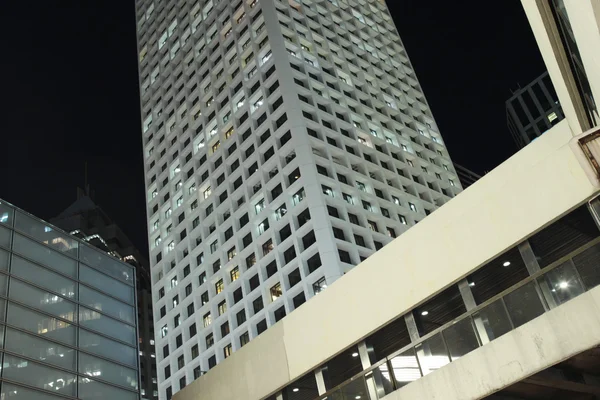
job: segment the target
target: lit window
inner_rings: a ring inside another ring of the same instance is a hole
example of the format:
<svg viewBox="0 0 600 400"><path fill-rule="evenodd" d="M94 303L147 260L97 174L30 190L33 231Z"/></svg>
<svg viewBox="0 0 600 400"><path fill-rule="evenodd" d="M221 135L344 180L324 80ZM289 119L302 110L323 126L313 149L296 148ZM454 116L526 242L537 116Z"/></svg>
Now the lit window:
<svg viewBox="0 0 600 400"><path fill-rule="evenodd" d="M182 205L183 203L183 197L181 197L177 199L176 203L176 207L178 207Z"/></svg>
<svg viewBox="0 0 600 400"><path fill-rule="evenodd" d="M168 333L168 328L166 324L161 328L161 337L164 338Z"/></svg>
<svg viewBox="0 0 600 400"><path fill-rule="evenodd" d="M237 280L238 279L240 274L239 271L239 267L236 266L236 267L231 270L230 274L231 280L232 282Z"/></svg>
<svg viewBox="0 0 600 400"><path fill-rule="evenodd" d="M218 308L219 315L220 315L224 314L227 310L227 306L226 301L221 301L223 302L219 303Z"/></svg>
<svg viewBox="0 0 600 400"><path fill-rule="evenodd" d="M220 141L215 142L211 148L213 153L217 151L220 146Z"/></svg>
<svg viewBox="0 0 600 400"><path fill-rule="evenodd" d="M409 202L408 205L409 203L409 207L412 211L417 212L417 210L416 206L412 203Z"/></svg>
<svg viewBox="0 0 600 400"><path fill-rule="evenodd" d="M225 132L225 137L226 139L230 137L233 133L234 131L233 127L231 128Z"/></svg>
<svg viewBox="0 0 600 400"><path fill-rule="evenodd" d="M172 212L171 208L170 208L166 210L165 213L165 218L169 218L171 216Z"/></svg>
<svg viewBox="0 0 600 400"><path fill-rule="evenodd" d="M156 245L154 246L158 246L161 242L161 240L162 240L160 236L158 236L155 240L154 244Z"/></svg>
<svg viewBox="0 0 600 400"><path fill-rule="evenodd" d="M236 255L236 250L234 246L233 248L229 250L227 254L228 254L228 261L231 261Z"/></svg>
<svg viewBox="0 0 600 400"><path fill-rule="evenodd" d="M170 282L171 288L177 287L178 283L177 277L173 277L175 278L172 278Z"/></svg>
<svg viewBox="0 0 600 400"><path fill-rule="evenodd" d="M229 344L228 345L224 347L223 351L224 355L224 359L225 358L229 357L232 353L232 346L233 345Z"/></svg>
<svg viewBox="0 0 600 400"><path fill-rule="evenodd" d="M453 180L451 179L449 179L449 182L451 186L455 186L455 184Z"/></svg>
<svg viewBox="0 0 600 400"><path fill-rule="evenodd" d="M212 192L211 193L211 188L210 186L203 192L203 196L205 200L206 199L210 196Z"/></svg>
<svg viewBox="0 0 600 400"><path fill-rule="evenodd" d="M215 290L217 294L221 293L223 291L224 287L224 283L222 279L215 284Z"/></svg>
<svg viewBox="0 0 600 400"><path fill-rule="evenodd" d="M212 322L211 314L209 313L208 313L204 315L203 320L203 325L204 327L208 327Z"/></svg>
<svg viewBox="0 0 600 400"><path fill-rule="evenodd" d="M270 290L271 300L274 301L280 297L282 296L282 290L281 285L279 282L273 286Z"/></svg>
<svg viewBox="0 0 600 400"><path fill-rule="evenodd" d="M173 241L171 241L168 245L168 251L169 251L173 250L175 246L175 242Z"/></svg>
<svg viewBox="0 0 600 400"><path fill-rule="evenodd" d="M315 295L321 292L328 287L327 286L327 285L324 277L321 278L313 284L313 290Z"/></svg>
<svg viewBox="0 0 600 400"><path fill-rule="evenodd" d="M188 190L188 192L190 195L196 191L196 187L195 183L193 184L192 185Z"/></svg>
<svg viewBox="0 0 600 400"><path fill-rule="evenodd" d="M256 214L259 214L265 207L264 203L264 199L260 201L255 205L255 210Z"/></svg>

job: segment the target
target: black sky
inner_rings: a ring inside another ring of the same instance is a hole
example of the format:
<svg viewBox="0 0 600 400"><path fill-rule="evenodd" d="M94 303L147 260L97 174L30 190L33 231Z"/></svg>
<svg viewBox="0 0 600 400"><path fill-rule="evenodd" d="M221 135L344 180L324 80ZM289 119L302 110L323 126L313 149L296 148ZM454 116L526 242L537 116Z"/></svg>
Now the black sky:
<svg viewBox="0 0 600 400"><path fill-rule="evenodd" d="M75 200L76 187L84 184L84 164L88 163L88 181L96 193L96 200L103 207L142 250L147 250L137 71L134 2L125 0L85 1L75 0L42 2L0 2L0 24L4 50L0 65L2 103L0 109L0 197L44 219L53 217ZM405 46L454 161L480 173L492 169L517 151L506 128L504 102L519 83L523 85L543 72L545 68L519 1L495 1L493 14L478 1L391 0L389 4Z"/></svg>

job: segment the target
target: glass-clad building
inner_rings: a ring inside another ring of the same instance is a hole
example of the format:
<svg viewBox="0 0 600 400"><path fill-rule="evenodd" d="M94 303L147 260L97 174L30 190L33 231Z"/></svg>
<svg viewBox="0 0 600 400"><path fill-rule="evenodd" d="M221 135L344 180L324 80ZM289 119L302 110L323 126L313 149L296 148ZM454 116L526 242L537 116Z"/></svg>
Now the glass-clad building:
<svg viewBox="0 0 600 400"><path fill-rule="evenodd" d="M135 283L135 271L131 266L107 255L44 222L0 200L0 355L2 362L0 381L0 399L22 400L98 399L127 400L139 400L138 340Z"/></svg>

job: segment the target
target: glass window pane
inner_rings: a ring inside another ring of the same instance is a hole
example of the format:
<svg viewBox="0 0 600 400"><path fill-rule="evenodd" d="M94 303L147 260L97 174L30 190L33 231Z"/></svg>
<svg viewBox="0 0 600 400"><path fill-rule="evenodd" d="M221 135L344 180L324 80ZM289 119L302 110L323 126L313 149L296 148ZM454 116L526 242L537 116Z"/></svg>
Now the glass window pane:
<svg viewBox="0 0 600 400"><path fill-rule="evenodd" d="M421 377L421 374L415 353L415 350L411 348L396 356L390 359L391 368L398 387L399 388Z"/></svg>
<svg viewBox="0 0 600 400"><path fill-rule="evenodd" d="M442 333L446 341L452 361L456 360L479 347L479 342L470 317L467 317L457 322L445 329Z"/></svg>
<svg viewBox="0 0 600 400"><path fill-rule="evenodd" d="M23 255L45 266L69 276L76 277L77 261L72 259L20 235L15 233L13 243L13 250L18 253Z"/></svg>
<svg viewBox="0 0 600 400"><path fill-rule="evenodd" d="M19 386L5 382L3 382L1 391L0 398L4 399L17 400L29 400L33 399L38 400L64 400L64 397L55 396L50 394L32 389Z"/></svg>
<svg viewBox="0 0 600 400"><path fill-rule="evenodd" d="M473 314L473 318L475 325L479 327L480 331L484 330L487 334L487 340L491 341L512 330L512 325L502 302L502 299L499 299L485 307L476 313Z"/></svg>
<svg viewBox="0 0 600 400"><path fill-rule="evenodd" d="M71 370L75 370L76 366L75 361L75 350L68 347L44 340L40 338L9 328L6 328L6 349L23 356Z"/></svg>
<svg viewBox="0 0 600 400"><path fill-rule="evenodd" d="M34 312L24 307L10 303L8 309L8 315L7 322L15 326L51 339L66 343L71 345L75 345L75 327L72 325L58 319Z"/></svg>
<svg viewBox="0 0 600 400"><path fill-rule="evenodd" d="M96 376L101 378L106 381L137 390L138 385L137 376L137 371L133 369L127 368L117 364L83 353L79 353L79 372L92 377Z"/></svg>
<svg viewBox="0 0 600 400"><path fill-rule="evenodd" d="M9 261L9 253L6 251L0 249L0 270L8 271Z"/></svg>
<svg viewBox="0 0 600 400"><path fill-rule="evenodd" d="M573 261L582 279L586 289L589 290L600 284L600 244L596 244L573 258Z"/></svg>
<svg viewBox="0 0 600 400"><path fill-rule="evenodd" d="M415 347L417 355L419 359L423 374L426 375L442 367L450 362L445 344L440 332L419 344Z"/></svg>
<svg viewBox="0 0 600 400"><path fill-rule="evenodd" d="M529 282L529 283L506 295L504 299L509 315L515 328L524 324L544 313L544 309L543 304L539 296L534 282Z"/></svg>
<svg viewBox="0 0 600 400"><path fill-rule="evenodd" d="M1 226L0 227L0 246L2 246L6 248L10 248L11 238L12 231ZM1 213L0 216L1 218Z"/></svg>
<svg viewBox="0 0 600 400"><path fill-rule="evenodd" d="M134 327L130 326L99 313L99 312L80 306L79 317L79 321L80 325L89 329L93 330L122 341L127 342L132 345L136 345L136 331Z"/></svg>
<svg viewBox="0 0 600 400"><path fill-rule="evenodd" d="M113 341L109 339L79 328L79 347L91 353L95 354L135 367L137 366L137 356L135 348L130 347Z"/></svg>
<svg viewBox="0 0 600 400"><path fill-rule="evenodd" d="M126 284L117 281L93 269L82 264L80 264L80 280L107 293L131 304L133 304L134 298L134 289Z"/></svg>
<svg viewBox="0 0 600 400"><path fill-rule="evenodd" d="M0 295L6 296L7 293L8 277L7 275L0 274Z"/></svg>
<svg viewBox="0 0 600 400"><path fill-rule="evenodd" d="M107 399L116 400L137 400L138 398L136 392L131 392L108 385L86 378L79 377L79 398L83 400L103 400Z"/></svg>
<svg viewBox="0 0 600 400"><path fill-rule="evenodd" d="M103 294L89 288L83 285L81 285L79 289L80 301L81 303L101 311L115 317L131 323L135 323L135 319L134 308Z"/></svg>
<svg viewBox="0 0 600 400"><path fill-rule="evenodd" d="M9 298L58 317L72 321L76 318L76 305L73 303L63 298L34 287L13 278L11 280Z"/></svg>
<svg viewBox="0 0 600 400"><path fill-rule="evenodd" d="M11 265L11 273L37 285L61 294L66 297L76 299L77 297L76 283L73 281L35 264L13 255Z"/></svg>
<svg viewBox="0 0 600 400"><path fill-rule="evenodd" d="M129 285L133 285L134 271L132 267L126 264L122 263L106 254L104 254L95 249L91 248L90 246L82 245L80 249L80 260L93 267L104 272L109 275L121 281L128 283Z"/></svg>
<svg viewBox="0 0 600 400"><path fill-rule="evenodd" d="M14 211L13 207L12 207L6 203L2 202L0 202L0 224L4 224L10 226L12 226L14 215Z"/></svg>
<svg viewBox="0 0 600 400"><path fill-rule="evenodd" d="M69 254L75 258L77 255L77 250L79 242L67 235L54 229L54 227L50 226L39 220L33 218L20 212L17 211L15 221L15 230L18 230L54 249Z"/></svg>
<svg viewBox="0 0 600 400"><path fill-rule="evenodd" d="M344 399L370 399L368 394L365 380L363 376L349 382L340 388L340 391Z"/></svg>
<svg viewBox="0 0 600 400"><path fill-rule="evenodd" d="M32 386L65 395L71 396L75 397L77 388L75 375L16 357L5 354L1 377Z"/></svg>
<svg viewBox="0 0 600 400"><path fill-rule="evenodd" d="M538 278L538 282L543 292L548 289L557 306L571 299L583 293L584 291L571 260L569 260Z"/></svg>

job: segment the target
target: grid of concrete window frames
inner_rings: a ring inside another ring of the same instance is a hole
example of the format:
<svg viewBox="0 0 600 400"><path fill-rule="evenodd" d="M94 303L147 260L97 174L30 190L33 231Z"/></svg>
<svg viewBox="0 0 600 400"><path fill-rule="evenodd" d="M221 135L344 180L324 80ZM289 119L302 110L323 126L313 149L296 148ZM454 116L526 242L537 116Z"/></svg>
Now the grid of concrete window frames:
<svg viewBox="0 0 600 400"><path fill-rule="evenodd" d="M2 399L60 399L64 398L132 400L139 399L138 383L139 379L136 317L135 272L132 267L96 250L89 245L0 200L0 335L2 366L0 389Z"/></svg>
<svg viewBox="0 0 600 400"><path fill-rule="evenodd" d="M250 340L460 191L452 164L385 5L380 2L316 2L295 8L288 2L263 3L258 1L157 3L137 1L145 162L153 288L157 333L159 390L169 396ZM325 211L330 240L318 242L312 228L319 208ZM325 260L322 248L338 247ZM297 140L302 134L308 147L297 148ZM270 40L276 31L282 42ZM285 113L290 109L304 112Z"/></svg>

